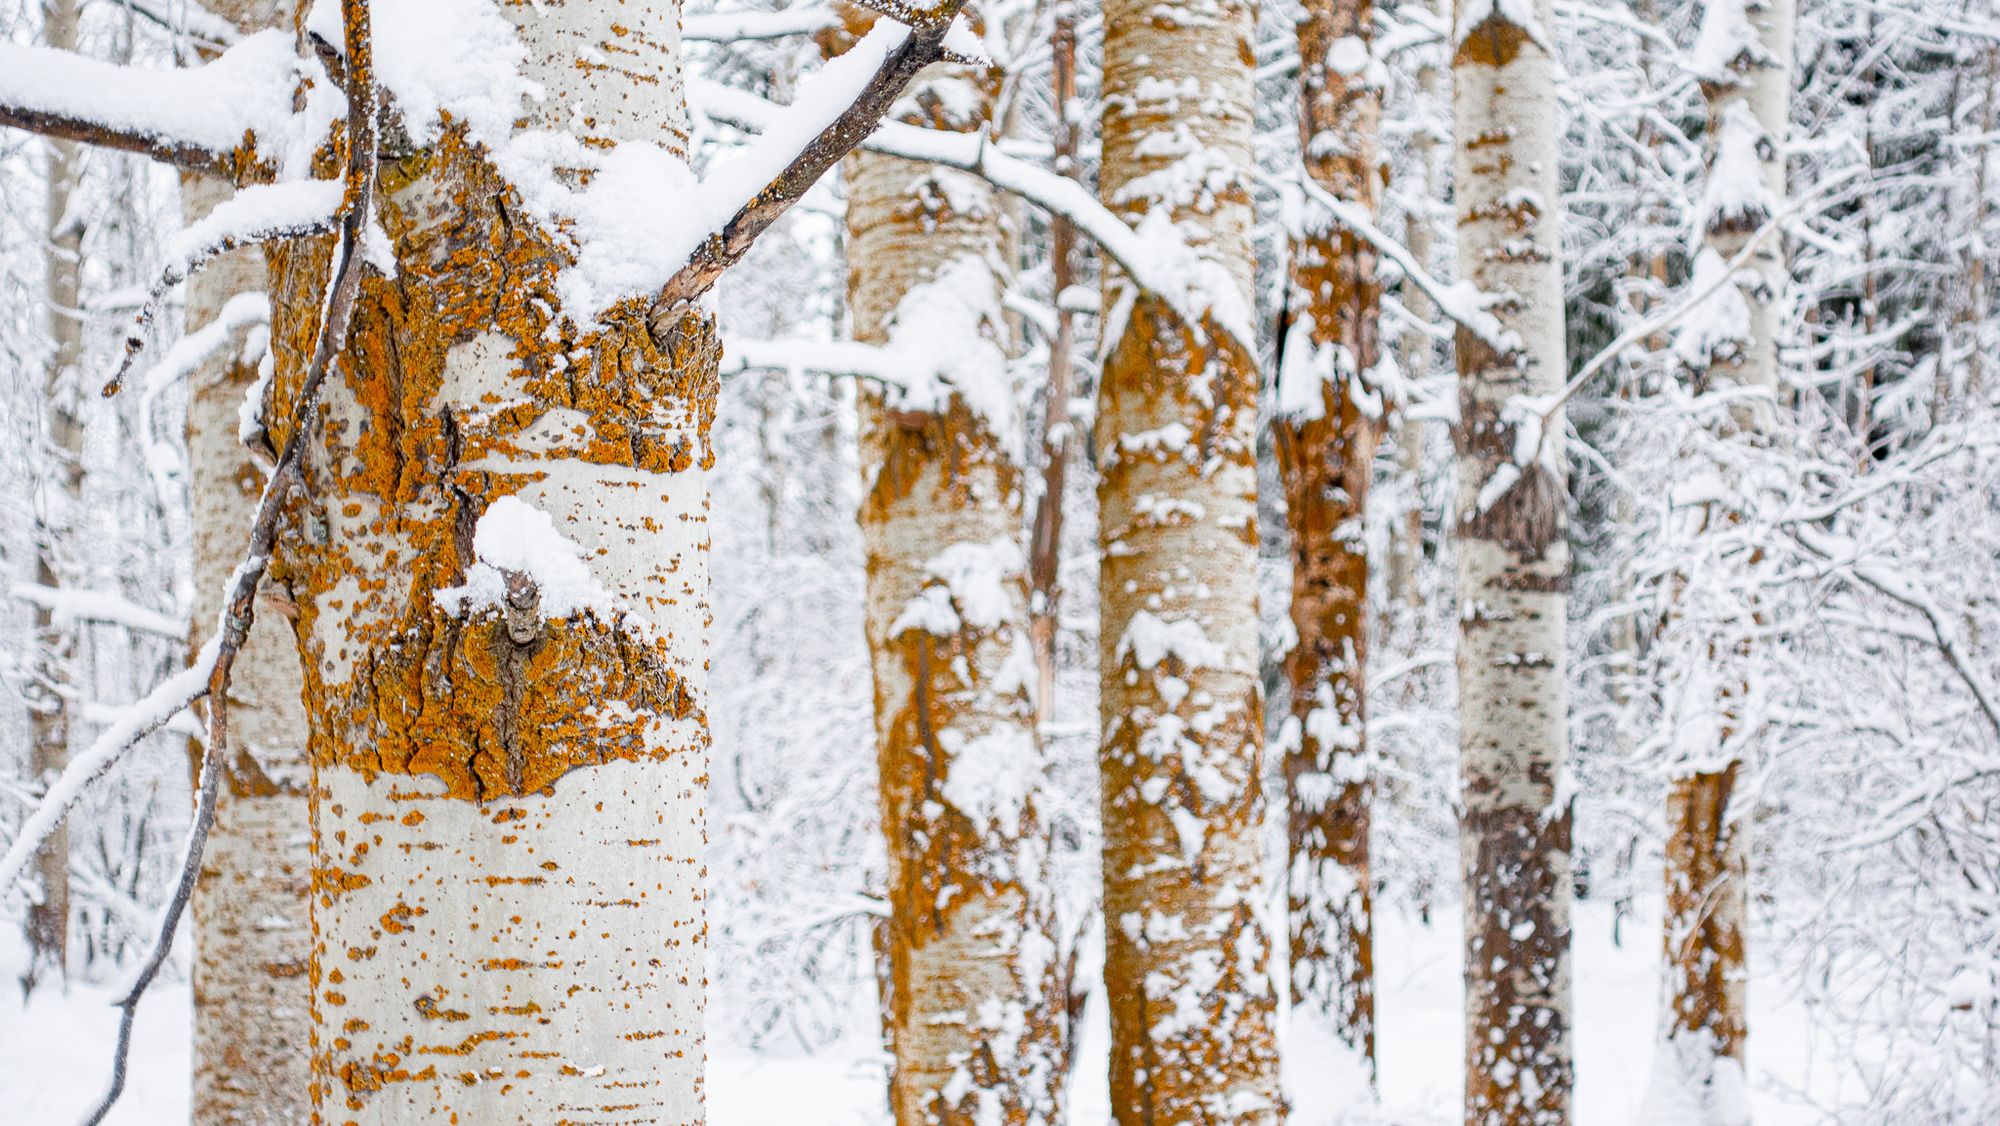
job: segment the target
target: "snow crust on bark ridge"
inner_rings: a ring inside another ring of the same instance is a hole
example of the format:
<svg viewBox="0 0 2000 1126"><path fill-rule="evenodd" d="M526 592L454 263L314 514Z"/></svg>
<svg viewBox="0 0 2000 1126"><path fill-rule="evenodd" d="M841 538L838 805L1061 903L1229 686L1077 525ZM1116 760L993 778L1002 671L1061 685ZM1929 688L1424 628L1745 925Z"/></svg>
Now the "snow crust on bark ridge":
<svg viewBox="0 0 2000 1126"><path fill-rule="evenodd" d="M539 591L540 613L546 619L564 618L590 610L610 619L616 612L613 597L591 573L581 547L558 531L550 515L516 496L504 496L493 502L481 516L475 528L474 547L478 561L466 571L464 584L436 592L441 606L461 614L487 609L508 609L508 573L524 575Z"/></svg>

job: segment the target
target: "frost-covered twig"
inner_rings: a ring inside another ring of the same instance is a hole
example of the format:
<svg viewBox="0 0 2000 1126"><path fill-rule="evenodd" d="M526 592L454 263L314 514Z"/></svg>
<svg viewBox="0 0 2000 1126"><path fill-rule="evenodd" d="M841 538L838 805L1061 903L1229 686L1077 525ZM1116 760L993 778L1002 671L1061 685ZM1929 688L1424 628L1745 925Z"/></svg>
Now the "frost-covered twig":
<svg viewBox="0 0 2000 1126"><path fill-rule="evenodd" d="M1334 196L1308 177L1300 175L1294 180L1314 201L1327 210L1335 222L1349 230L1399 267L1408 279L1450 320L1498 349L1504 349L1504 333L1498 319L1487 309L1492 300L1465 279L1447 286L1436 280L1401 243L1376 226L1362 208Z"/></svg>
<svg viewBox="0 0 2000 1126"><path fill-rule="evenodd" d="M104 389L106 397L117 394L136 359L144 350L147 332L170 291L221 255L273 240L302 238L330 232L345 193L341 182L314 180L246 187L201 220L178 232L167 244L168 265L150 289L125 340L125 353L117 370Z"/></svg>
<svg viewBox="0 0 2000 1126"><path fill-rule="evenodd" d="M1518 397L1504 410L1526 440L1517 440L1512 460L1501 465L1482 492L1482 510L1498 499L1520 476L1522 471L1542 455L1549 426L1558 411L1590 380L1636 342L1671 328L1725 285L1734 283L1737 273L1791 217L1867 170L1857 165L1835 175L1764 222L1729 261L1706 282L1673 307L1626 330L1591 357L1559 392L1552 396L1532 398Z"/></svg>
<svg viewBox="0 0 2000 1126"><path fill-rule="evenodd" d="M743 258L757 238L808 191L827 170L873 131L911 80L924 67L949 55L946 42L964 0L944 0L937 10L924 12L916 26L894 30L881 24L850 51L849 68L866 63L863 51L873 39L885 50L871 75L829 121L819 120L829 107L809 105L793 120L761 139L773 153L791 150L789 160L770 178L752 186L732 217L697 246L687 263L670 278L653 300L656 315L664 317L707 292L727 268ZM845 56L827 65L838 68Z"/></svg>
<svg viewBox="0 0 2000 1126"><path fill-rule="evenodd" d="M1933 600L1916 584L1891 571L1863 563L1850 552L1843 552L1838 541L1806 525L1790 524L1785 529L1808 552L1837 566L1839 573L1918 613L1929 625L1935 647L1967 689L1996 734L2000 737L2000 693L1986 683L1967 658L1956 630Z"/></svg>

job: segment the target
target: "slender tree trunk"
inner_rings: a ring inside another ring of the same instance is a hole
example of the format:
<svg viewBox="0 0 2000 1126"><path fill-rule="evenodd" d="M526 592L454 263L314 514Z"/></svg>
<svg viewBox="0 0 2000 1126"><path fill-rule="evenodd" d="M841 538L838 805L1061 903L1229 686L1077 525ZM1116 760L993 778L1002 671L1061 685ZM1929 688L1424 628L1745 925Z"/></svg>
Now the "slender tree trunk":
<svg viewBox="0 0 2000 1126"><path fill-rule="evenodd" d="M1370 784L1366 757L1365 676L1369 637L1368 560L1363 527L1380 421L1380 392L1367 387L1367 374L1379 360L1379 289L1374 252L1354 234L1310 208L1308 225L1291 249L1291 322L1282 345L1280 408L1271 425L1285 486L1292 569L1291 616L1299 639L1284 660L1293 710L1282 735L1286 778L1291 989L1295 1025L1312 1031L1292 1040L1315 1057L1292 1061L1301 1073L1333 1074L1349 1097L1364 1097L1374 1077L1374 997L1369 854ZM1373 0L1309 0L1297 28L1301 65L1301 137L1306 171L1329 193L1373 213L1378 207L1382 173L1376 153L1381 93L1368 74Z"/></svg>
<svg viewBox="0 0 2000 1126"><path fill-rule="evenodd" d="M685 305L650 325L646 300L568 309L557 275L569 252L512 197L509 185L455 124L421 151L385 151L376 211L396 273L365 272L350 332L313 418L304 476L273 577L297 605L312 767L311 1058L315 1120L357 1123L700 1123L703 1119L704 874L710 437L719 346L709 317ZM528 49L523 73L547 94L521 111L527 125L569 131L592 148L642 141L684 150L687 132L679 74L678 5L496 4ZM323 303L330 246L319 239L271 255L278 370L273 418L288 418Z"/></svg>
<svg viewBox="0 0 2000 1126"><path fill-rule="evenodd" d="M1387 592L1392 607L1414 609L1422 605L1423 592L1419 587L1419 570L1423 556L1424 497L1424 425L1397 404L1390 404L1397 485L1395 496L1400 508L1390 526ZM1409 158L1405 244L1414 260L1428 268L1432 263L1436 217L1430 212L1437 195L1435 185L1437 136L1428 116L1438 96L1439 70L1426 57L1416 73L1418 119L1409 141ZM1434 347L1431 335L1413 325L1401 337L1399 352L1406 384L1415 387L1427 379L1432 368ZM1415 322L1428 322L1435 318L1435 306L1419 288L1407 285L1400 298ZM1424 0L1422 10L1437 17L1438 0Z"/></svg>
<svg viewBox="0 0 2000 1126"><path fill-rule="evenodd" d="M1113 272L1105 280L1104 366L1099 410L1102 691L1103 910L1106 921L1105 991L1111 1007L1110 1097L1120 1126L1277 1122L1281 1116L1270 970L1273 938L1262 923L1262 698L1258 673L1254 440L1257 375L1254 357L1245 352L1251 275L1252 6L1230 0L1202 8L1199 19L1176 19L1138 0L1105 4L1101 195L1128 223L1162 237L1177 228L1203 261L1194 280L1209 308L1194 324Z"/></svg>
<svg viewBox="0 0 2000 1126"><path fill-rule="evenodd" d="M1688 770L1672 780L1668 801L1665 938L1669 993L1661 1061L1656 1067L1652 1101L1676 1097L1694 1102L1705 1126L1738 1126L1750 1117L1742 1095L1747 1013L1745 822L1731 806L1742 765L1735 761ZM1744 6L1714 4L1704 15L1711 21L1748 20L1738 38L1749 44L1715 73L1701 75L1710 118L1709 191L1699 255L1713 269L1730 260L1780 210L1786 191L1783 143L1788 132L1793 18L1791 0L1762 0ZM1711 342L1704 374L1709 387L1735 386L1766 391L1772 400L1735 410L1725 425L1741 441L1758 444L1768 440L1778 386L1778 334L1785 278L1782 241L1767 238L1734 284L1749 313L1747 339ZM1739 683L1726 687L1718 701L1724 742L1740 737L1746 723L1739 712L1748 687ZM1709 646L1712 661L1725 667L1749 653L1749 640L1718 637Z"/></svg>
<svg viewBox="0 0 2000 1126"><path fill-rule="evenodd" d="M45 393L46 441L54 472L38 502L37 584L52 588L63 586L65 569L59 565L57 540L69 531L81 506L83 423L80 386L84 323L81 299L83 220L73 211L81 173L81 145L47 139L46 180L47 219L46 268L46 328L51 346ZM51 783L68 763L75 636L72 627L60 622L49 607L35 611L39 666L35 671L29 774L41 784ZM28 964L21 980L25 991L47 978L66 984L70 905L69 882L69 834L67 826L56 829L38 850L35 865L40 893L27 912ZM75 50L78 32L78 0L49 0L44 5L44 42L53 49Z"/></svg>
<svg viewBox="0 0 2000 1126"><path fill-rule="evenodd" d="M867 559L867 632L874 674L881 803L888 862L888 1038L892 1049L891 1108L900 1126L1025 1126L1059 1119L1066 996L1058 962L1047 829L1039 814L1045 765L1036 729L1035 670L1021 539L1023 476L1018 412L1008 377L1001 298L1006 250L1000 201L989 185L965 173L868 153L848 157L849 302L857 341L920 351L944 366L939 386L862 391L858 403L865 492L859 515ZM905 120L959 133L990 129L994 75L955 65L926 72L904 96Z"/></svg>
<svg viewBox="0 0 2000 1126"><path fill-rule="evenodd" d="M286 1126L310 1122L309 1080L310 1012L308 987L310 855L305 717L298 652L289 620L296 613L280 599L267 599L245 643L229 693L232 756L194 897L193 1121L201 1126ZM259 364L233 339L191 375L189 421L195 597L190 648L201 646L215 627L225 587L241 556L243 533L257 504L272 457L261 434L246 448L241 416L247 393L259 380ZM267 288L263 258L252 250L226 254L188 282L186 323L191 332L213 322L232 298L260 296ZM278 25L280 4L272 0L226 3L210 0L209 8L248 32ZM189 176L182 181L183 213L192 223L231 195L220 180Z"/></svg>
<svg viewBox="0 0 2000 1126"><path fill-rule="evenodd" d="M1030 625L1038 671L1038 715L1045 721L1053 704L1061 592L1060 577L1065 495L1074 428L1069 409L1073 391L1074 315L1064 306L1064 292L1077 281L1078 238L1073 224L1059 215L1050 219L1050 254L1056 325L1055 339L1049 343L1049 371L1044 403L1041 492L1033 516L1029 540ZM1079 177L1080 122L1077 118L1075 0L1056 0L1051 40L1053 100L1056 108L1054 147L1056 172L1071 178Z"/></svg>
<svg viewBox="0 0 2000 1126"><path fill-rule="evenodd" d="M1569 1121L1572 1080L1569 960L1571 807L1561 783L1566 747L1565 621L1569 571L1562 413L1555 407L1533 457L1522 459L1515 439L1532 397L1549 396L1566 381L1557 176L1560 115L1548 42L1548 0L1528 5L1459 0L1453 67L1460 275L1490 296L1502 332L1494 340L1460 328L1456 342L1460 387L1458 518L1463 879L1465 883L1467 1047L1465 1119L1469 1126L1551 1126Z"/></svg>

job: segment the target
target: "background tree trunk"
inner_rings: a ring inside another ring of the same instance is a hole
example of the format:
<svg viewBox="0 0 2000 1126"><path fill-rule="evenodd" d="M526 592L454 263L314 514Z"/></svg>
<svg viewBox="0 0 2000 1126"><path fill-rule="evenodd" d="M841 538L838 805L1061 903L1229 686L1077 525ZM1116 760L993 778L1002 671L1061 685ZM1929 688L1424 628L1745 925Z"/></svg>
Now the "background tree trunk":
<svg viewBox="0 0 2000 1126"><path fill-rule="evenodd" d="M306 977L309 949L310 831L303 680L291 621L296 611L279 598L268 599L255 620L232 680L229 705L233 752L193 901L193 1121L200 1126L287 1126L310 1121L310 1005ZM260 373L256 353L234 338L190 375L189 444L195 591L190 648L199 648L214 629L227 582L241 559L244 537L272 460L263 434L245 440L240 412ZM266 292L263 255L246 249L219 258L187 284L186 326L192 333L215 321L232 298ZM247 32L279 25L282 1L209 2L209 9ZM230 187L217 179L189 176L182 183L183 213L193 223L231 195Z"/></svg>
<svg viewBox="0 0 2000 1126"><path fill-rule="evenodd" d="M855 340L914 352L943 366L944 385L901 389L865 388L858 401L864 494L859 516L867 558L867 633L873 668L882 818L888 856L888 1038L892 1049L891 1110L901 1126L1025 1126L1060 1118L1066 995L1057 955L1048 832L1038 812L1045 767L1036 727L1036 667L1021 546L1022 440L1004 344L1003 216L996 192L971 174L868 153L848 157L848 293ZM903 120L959 133L989 130L995 76L970 67L937 67L915 81L901 102Z"/></svg>
<svg viewBox="0 0 2000 1126"><path fill-rule="evenodd" d="M711 320L697 309L676 310L653 331L643 298L601 309L567 309L556 276L568 252L510 196L510 187L455 125L422 151L385 153L377 211L397 272L365 274L348 338L315 415L302 489L274 576L298 606L313 777L312 1068L316 1117L346 1122L491 1122L700 1123L703 1119L704 845L707 766L708 475L719 347ZM496 5L528 48L524 76L547 91L522 117L596 147L640 140L685 149L687 124L679 77L678 5ZM288 417L322 304L329 244L320 240L285 246L272 256L279 372L274 417Z"/></svg>
<svg viewBox="0 0 2000 1126"><path fill-rule="evenodd" d="M1308 1036L1295 1027L1291 1044L1312 1056L1293 1060L1300 1075L1330 1076L1351 1097L1363 1097L1374 1078L1374 997L1369 854L1370 782L1368 778L1365 711L1369 570L1363 525L1381 418L1381 395L1365 383L1381 352L1375 253L1309 203L1307 227L1291 248L1290 323L1281 346L1280 409L1270 424L1285 484L1292 567L1291 617L1299 639L1285 659L1293 715L1284 728L1292 1001L1296 1020L1312 1027ZM1301 66L1301 138L1306 171L1332 195L1373 213L1378 206L1383 174L1376 155L1381 102L1367 65L1374 18L1372 0L1309 0L1297 28Z"/></svg>
<svg viewBox="0 0 2000 1126"><path fill-rule="evenodd" d="M66 570L59 561L57 544L82 504L84 424L80 386L84 322L81 295L84 220L73 211L82 171L82 146L72 142L49 139L46 144L46 328L51 346L45 386L45 441L54 469L36 502L37 532L36 583L51 589L63 587ZM61 622L51 606L38 606L34 616L39 665L35 671L28 776L46 786L68 764L76 626ZM25 991L47 978L66 984L70 904L69 881L69 829L57 828L37 851L35 865L40 894L27 911L28 963L21 981ZM79 31L77 0L45 0L43 38L49 48L75 50Z"/></svg>
<svg viewBox="0 0 2000 1126"><path fill-rule="evenodd" d="M1747 858L1742 811L1730 809L1741 773L1740 759L1682 770L1671 780L1667 806L1665 950L1669 981L1666 1029L1650 1101L1675 1098L1694 1103L1705 1126L1740 1126L1750 1119L1743 1099L1748 970L1745 939ZM1710 118L1709 200L1716 199L1720 179L1729 198L1756 201L1738 208L1706 207L1700 255L1718 265L1731 261L1779 210L1786 194L1783 142L1788 137L1794 12L1790 0L1760 0L1740 7L1715 5L1704 15L1709 21L1747 19L1746 47L1701 78ZM1771 398L1727 413L1727 437L1757 445L1765 442L1776 417L1780 322L1786 277L1782 238L1768 238L1733 285L1748 310L1748 336L1711 349L1703 375L1709 388L1736 386L1764 390ZM1747 723L1740 710L1749 690L1738 672L1721 675L1720 732L1725 743L1742 738ZM1740 668L1753 643L1748 637L1717 637L1708 645L1712 666ZM1700 515L1704 531L1727 517L1720 510ZM1756 186L1747 193L1739 178Z"/></svg>
<svg viewBox="0 0 2000 1126"><path fill-rule="evenodd" d="M1196 325L1112 272L1105 282L1104 358L1099 411L1102 691L1103 912L1107 924L1105 983L1111 1011L1110 1099L1120 1126L1277 1122L1281 1118L1270 963L1272 938L1262 920L1262 701L1258 670L1254 441L1257 364L1241 342L1249 338L1252 7L1230 0L1204 8L1200 19L1165 19L1147 2L1117 0L1104 6L1101 197L1128 222L1161 237L1178 228L1203 261L1193 284L1211 304Z"/></svg>
<svg viewBox="0 0 2000 1126"><path fill-rule="evenodd" d="M1572 1079L1569 978L1571 805L1561 783L1566 747L1566 605L1569 577L1562 411L1554 407L1534 457L1518 465L1516 440L1522 412L1544 410L1526 398L1553 395L1566 380L1557 178L1560 117L1548 36L1549 6L1459 0L1454 59L1455 177L1460 273L1491 298L1501 332L1490 340L1461 327L1455 336L1460 388L1458 515L1462 822L1461 837L1466 923L1466 1122L1471 1126L1552 1126L1568 1122Z"/></svg>

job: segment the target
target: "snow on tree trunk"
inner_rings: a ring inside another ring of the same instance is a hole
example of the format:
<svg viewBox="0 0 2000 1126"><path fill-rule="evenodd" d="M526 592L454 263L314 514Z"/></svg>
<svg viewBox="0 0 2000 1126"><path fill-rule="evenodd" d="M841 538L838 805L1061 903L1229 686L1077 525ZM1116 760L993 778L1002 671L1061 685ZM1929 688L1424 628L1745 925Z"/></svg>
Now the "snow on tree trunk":
<svg viewBox="0 0 2000 1126"><path fill-rule="evenodd" d="M52 590L64 585L56 542L81 507L84 426L80 386L84 322L81 301L83 223L71 210L82 172L82 146L66 141L46 140L47 237L45 281L46 327L51 345L45 395L47 439L55 455L38 509L37 584ZM75 646L74 625L62 621L53 606L38 606L35 615L39 665L35 674L28 775L45 785L59 776L69 760L71 667ZM37 851L34 865L39 892L27 911L28 963L21 982L29 991L43 979L66 982L70 904L68 827L57 828ZM51 49L75 50L78 30L77 0L52 0L44 6L44 40Z"/></svg>
<svg viewBox="0 0 2000 1126"><path fill-rule="evenodd" d="M1363 525L1381 414L1380 394L1367 386L1367 374L1379 360L1379 287L1373 250L1352 233L1309 207L1307 225L1291 246L1290 322L1280 351L1279 408L1271 426L1285 486L1292 566L1291 616L1298 638L1285 661L1293 708L1280 736L1287 784L1288 887L1293 1025L1288 1071L1346 1101L1365 1097L1374 1072L1374 1000L1369 853L1370 782L1367 774L1364 701L1368 635L1368 564ZM1309 0L1297 29L1301 61L1301 133L1306 171L1332 195L1374 213L1383 173L1375 151L1382 102L1368 51L1374 25L1372 0Z"/></svg>
<svg viewBox="0 0 2000 1126"><path fill-rule="evenodd" d="M887 847L887 1033L892 1052L891 1109L902 1126L1023 1126L1059 1118L1066 998L1056 956L1048 829L1038 813L1046 766L1036 728L1036 665L1030 638L1021 532L1024 479L1020 427L1003 344L1003 215L994 189L967 173L870 153L848 157L849 298L855 339L938 364L937 377L900 387L869 387L859 395L860 456L865 492L859 515L867 562L866 628L873 670L882 821ZM962 133L989 129L995 75L957 65L934 69L912 83L893 113L904 120Z"/></svg>
<svg viewBox="0 0 2000 1126"><path fill-rule="evenodd" d="M1102 689L1103 910L1106 923L1105 985L1111 1013L1110 1100L1121 1126L1197 1123L1276 1123L1280 1118L1270 926L1262 913L1262 701L1258 670L1254 445L1257 363L1248 352L1251 272L1252 6L1232 0L1188 7L1118 0L1105 5L1101 193L1106 203L1154 244L1177 235L1193 249L1182 281L1205 308L1192 323L1177 304L1139 293L1119 272L1107 271L1099 418Z"/></svg>
<svg viewBox="0 0 2000 1126"><path fill-rule="evenodd" d="M675 309L650 326L645 300L570 309L558 275L572 255L466 134L465 116L430 139L384 149L376 214L382 232L361 287L349 334L313 419L304 477L273 577L296 603L311 728L313 1097L316 1116L330 1122L701 1123L705 965L704 876L710 436L719 346L710 318L698 309ZM509 20L527 52L520 74L547 92L521 112L526 125L576 136L583 152L620 152L637 140L685 151L686 123L679 73L678 5L459 3L445 39L474 19L496 45L453 59L454 66L493 66ZM321 239L272 254L278 377L272 418L287 418L323 303L330 246ZM403 39L401 76L426 78L430 44Z"/></svg>
<svg viewBox="0 0 2000 1126"><path fill-rule="evenodd" d="M1562 415L1557 407L1539 435L1525 433L1566 379L1557 182L1560 111L1544 0L1458 0L1453 61L1455 178L1460 274L1492 299L1499 330L1486 336L1461 327L1456 336L1461 421L1455 434L1459 463L1457 526L1462 803L1461 840L1466 922L1466 1123L1482 1126L1550 1126L1568 1121L1572 1079L1569 966L1571 807L1562 779L1566 744L1565 618L1569 573Z"/></svg>
<svg viewBox="0 0 2000 1126"><path fill-rule="evenodd" d="M1690 764L1677 764L1667 803L1665 953L1669 972L1665 1030L1648 1097L1649 1111L1658 1116L1670 1105L1681 1106L1684 1120L1711 1126L1738 1126L1749 1121L1744 1061L1747 1028L1746 857L1742 811L1731 806L1743 764L1735 758L1716 766L1719 748L1700 748ZM1698 210L1702 240L1694 265L1696 282L1723 270L1779 211L1786 192L1783 145L1788 132L1794 11L1790 0L1711 0L1688 65L1700 79L1710 118L1707 182ZM1762 391L1764 398L1726 413L1723 438L1761 445L1775 417L1785 270L1782 239L1766 238L1735 277L1697 310L1676 339L1676 349L1710 389L1737 387ZM1726 743L1741 738L1747 724L1740 708L1750 692L1739 676L1724 676L1714 704L1721 722L1711 728ZM1755 642L1744 636L1715 636L1708 645L1712 665L1737 665ZM1731 517L1711 510L1698 517L1703 529Z"/></svg>
<svg viewBox="0 0 2000 1126"><path fill-rule="evenodd" d="M204 1126L274 1126L308 1122L311 1026L308 988L310 853L303 677L289 619L296 613L280 599L267 599L242 649L230 691L231 758L193 899L193 1121ZM243 530L256 507L272 455L258 426L244 426L245 399L260 385L263 327L255 326L225 344L191 374L188 430L195 588L191 648L198 648L213 631L227 582L243 555ZM192 333L225 318L231 301L261 301L267 284L261 253L240 250L221 257L187 283L186 323ZM227 186L213 178L188 176L182 184L183 213L193 223L231 195ZM210 2L210 10L248 31L277 24L277 4Z"/></svg>

